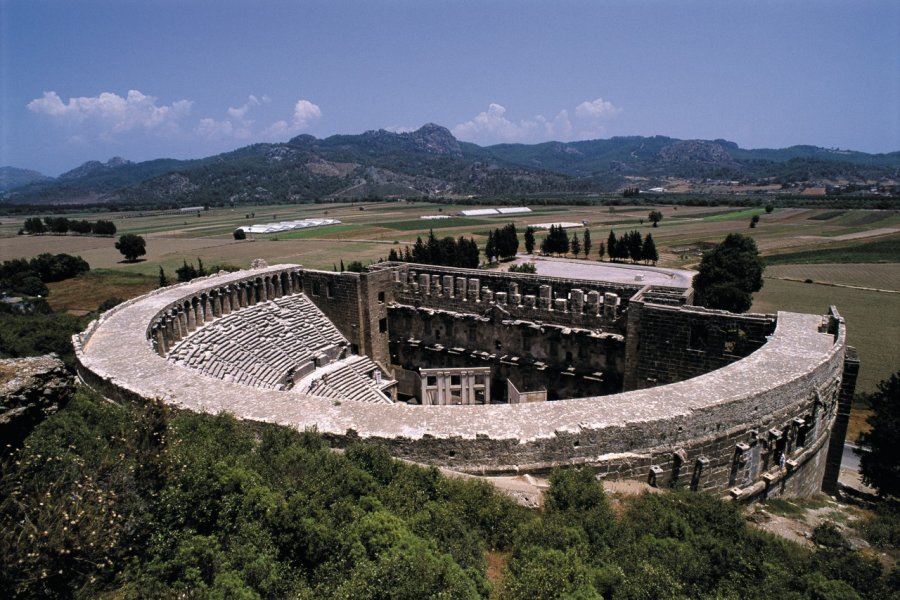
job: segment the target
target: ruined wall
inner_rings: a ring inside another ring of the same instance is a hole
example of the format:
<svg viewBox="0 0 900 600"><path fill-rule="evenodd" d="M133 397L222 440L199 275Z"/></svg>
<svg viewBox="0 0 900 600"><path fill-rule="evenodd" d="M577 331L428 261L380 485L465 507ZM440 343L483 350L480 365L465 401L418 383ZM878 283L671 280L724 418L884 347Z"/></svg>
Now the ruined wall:
<svg viewBox="0 0 900 600"><path fill-rule="evenodd" d="M388 310L388 328L391 334L391 363L412 370L419 367L492 367L492 397L498 400L506 399L506 380L510 378L519 389L546 389L550 400L566 398L604 395L621 391L625 347L622 335L503 318L501 313L491 312L481 315L395 305Z"/></svg>
<svg viewBox="0 0 900 600"><path fill-rule="evenodd" d="M360 274L348 272L339 273L304 269L301 273L302 283L302 290L350 342L352 353L361 353L365 347L364 331L366 322L361 301Z"/></svg>
<svg viewBox="0 0 900 600"><path fill-rule="evenodd" d="M391 267L395 279L394 300L399 303L458 312L479 313L494 307L504 312L510 318L585 328L604 329L621 333L625 330L623 314L627 307L628 299L640 290L643 286L592 281L543 277L535 275L402 264Z"/></svg>
<svg viewBox="0 0 900 600"><path fill-rule="evenodd" d="M692 307L668 306L647 303L643 299L633 298L629 306L627 329L627 364L624 377L624 390L640 389L682 381L723 367L750 354L760 348L775 328L775 315L743 315Z"/></svg>

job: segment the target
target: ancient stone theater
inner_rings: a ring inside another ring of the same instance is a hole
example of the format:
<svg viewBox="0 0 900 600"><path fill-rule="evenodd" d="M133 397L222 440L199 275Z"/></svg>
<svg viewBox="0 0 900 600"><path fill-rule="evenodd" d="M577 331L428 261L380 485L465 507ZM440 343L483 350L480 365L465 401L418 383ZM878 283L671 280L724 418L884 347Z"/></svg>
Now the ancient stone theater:
<svg viewBox="0 0 900 600"><path fill-rule="evenodd" d="M314 271L295 265L267 266L258 260L249 270L215 275L158 290L113 308L74 338L82 379L110 398L122 401L158 398L179 408L216 413L225 410L240 418L317 430L338 447L362 439L383 443L398 457L473 474L545 473L558 466L587 465L603 480L627 479L707 491L744 501L765 496L800 496L835 488L858 363L854 350L846 345L845 323L833 306L823 314L734 314L692 306L693 289L631 283L616 283L400 263L379 263L363 273Z"/></svg>

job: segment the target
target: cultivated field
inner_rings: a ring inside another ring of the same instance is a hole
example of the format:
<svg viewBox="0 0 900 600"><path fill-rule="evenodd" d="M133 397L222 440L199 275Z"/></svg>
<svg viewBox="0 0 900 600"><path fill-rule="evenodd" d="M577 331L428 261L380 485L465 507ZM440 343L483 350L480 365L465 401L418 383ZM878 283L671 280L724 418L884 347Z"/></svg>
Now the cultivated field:
<svg viewBox="0 0 900 600"><path fill-rule="evenodd" d="M846 264L788 264L767 266L765 273L766 277L804 282L809 279L816 283L871 289L886 290L900 293L900 266L896 263L868 264L850 263Z"/></svg>
<svg viewBox="0 0 900 600"><path fill-rule="evenodd" d="M260 206L214 209L200 213L145 216L138 213L66 214L67 218L111 219L121 233L135 233L146 237L148 254L138 263L124 264L112 238L69 236L15 236L26 216L0 218L0 258L30 257L43 252L80 254L95 270L83 279L51 285L52 306L82 312L91 310L108 297L129 298L156 286L160 265L172 281L177 267L200 258L208 269L216 265L246 266L257 257L272 263L298 263L311 268L329 269L354 260L369 262L386 257L391 248L401 250L432 229L437 236L472 236L482 246L489 231L513 221L521 233L528 224L562 221L586 221L593 241L592 260L612 229L619 235L635 228L643 234L652 233L660 254L660 266L689 268L698 265L703 247L721 241L729 232L753 236L765 257L772 259L764 289L758 294L753 311L770 312L780 309L821 313L832 303L847 318L851 342L859 349L863 362L859 390L872 391L876 382L900 367L897 341L900 337L900 294L869 291L860 288L900 291L900 211L778 209L769 215L761 208L661 206L535 206L531 214L472 218L454 217L462 205L400 202ZM269 235L258 235L238 243L231 234L238 226L313 217L339 218L340 225ZM664 218L656 229L646 219L651 208L662 211ZM421 220L423 215L449 215L451 219ZM757 228L748 228L753 215L761 216ZM818 284L801 283L809 278Z"/></svg>

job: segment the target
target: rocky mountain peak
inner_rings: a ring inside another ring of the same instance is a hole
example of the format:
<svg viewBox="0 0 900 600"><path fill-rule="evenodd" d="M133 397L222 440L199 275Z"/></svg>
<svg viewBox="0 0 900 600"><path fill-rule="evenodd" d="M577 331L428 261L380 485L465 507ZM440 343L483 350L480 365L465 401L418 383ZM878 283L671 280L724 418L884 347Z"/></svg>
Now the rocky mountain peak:
<svg viewBox="0 0 900 600"><path fill-rule="evenodd" d="M73 179L95 174L102 171L131 164L133 162L117 156L109 159L106 163L94 160L85 162L80 166L59 176L59 179Z"/></svg>
<svg viewBox="0 0 900 600"><path fill-rule="evenodd" d="M437 154L457 156L461 156L462 152L457 140L447 128L433 123L427 123L414 132L402 134L409 137L419 149L429 152Z"/></svg>

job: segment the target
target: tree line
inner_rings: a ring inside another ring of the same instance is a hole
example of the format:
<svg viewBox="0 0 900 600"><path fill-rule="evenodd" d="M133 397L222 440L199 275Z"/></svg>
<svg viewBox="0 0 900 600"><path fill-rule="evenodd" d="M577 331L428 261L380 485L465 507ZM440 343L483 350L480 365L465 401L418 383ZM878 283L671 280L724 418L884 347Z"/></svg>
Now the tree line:
<svg viewBox="0 0 900 600"><path fill-rule="evenodd" d="M465 268L478 268L480 261L480 251L474 239L466 239L461 235L457 240L449 236L439 239L434 234L433 230L429 230L429 234L424 242L420 235L412 247L406 246L403 251L399 252L393 248L389 251L388 260L398 262L410 262L424 264Z"/></svg>
<svg viewBox="0 0 900 600"><path fill-rule="evenodd" d="M20 229L19 234L42 234L46 233L61 234L66 234L70 232L82 235L97 235L110 236L115 235L117 229L113 221L99 220L92 222L85 220L71 220L64 217L31 217L24 220L23 229Z"/></svg>

